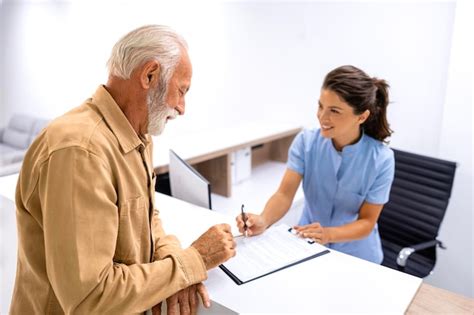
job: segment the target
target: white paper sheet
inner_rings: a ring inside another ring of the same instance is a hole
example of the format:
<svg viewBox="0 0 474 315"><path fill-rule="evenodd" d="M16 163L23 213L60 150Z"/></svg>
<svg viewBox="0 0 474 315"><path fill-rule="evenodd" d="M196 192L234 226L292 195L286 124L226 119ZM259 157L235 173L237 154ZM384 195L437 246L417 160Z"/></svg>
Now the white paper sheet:
<svg viewBox="0 0 474 315"><path fill-rule="evenodd" d="M235 238L237 245L237 255L222 265L243 283L259 277L317 254L324 252L328 248L316 243L310 244L305 240L289 232L290 227L286 225L281 225L268 228L263 234L252 237L239 237Z"/></svg>

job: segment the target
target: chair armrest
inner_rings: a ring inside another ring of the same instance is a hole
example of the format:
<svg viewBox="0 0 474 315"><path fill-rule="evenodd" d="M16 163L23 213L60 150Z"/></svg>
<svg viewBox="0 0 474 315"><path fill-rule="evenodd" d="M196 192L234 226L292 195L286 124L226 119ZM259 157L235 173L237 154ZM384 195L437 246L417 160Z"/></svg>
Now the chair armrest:
<svg viewBox="0 0 474 315"><path fill-rule="evenodd" d="M417 251L423 250L434 246L438 246L443 249L446 249L442 242L436 239L434 240L433 240L418 244L408 247L401 249L397 257L397 265L401 267L405 267L406 265L407 260L409 259L410 255Z"/></svg>

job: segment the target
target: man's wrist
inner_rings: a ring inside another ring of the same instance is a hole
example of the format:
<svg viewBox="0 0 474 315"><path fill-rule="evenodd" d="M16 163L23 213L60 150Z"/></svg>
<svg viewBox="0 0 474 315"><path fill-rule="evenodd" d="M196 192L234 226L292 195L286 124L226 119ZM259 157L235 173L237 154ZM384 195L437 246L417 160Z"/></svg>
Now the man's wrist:
<svg viewBox="0 0 474 315"><path fill-rule="evenodd" d="M205 267L206 270L210 270L209 269L208 267L209 263L206 258L195 245L194 243L190 245L190 249L191 248L196 251L201 259L201 261Z"/></svg>

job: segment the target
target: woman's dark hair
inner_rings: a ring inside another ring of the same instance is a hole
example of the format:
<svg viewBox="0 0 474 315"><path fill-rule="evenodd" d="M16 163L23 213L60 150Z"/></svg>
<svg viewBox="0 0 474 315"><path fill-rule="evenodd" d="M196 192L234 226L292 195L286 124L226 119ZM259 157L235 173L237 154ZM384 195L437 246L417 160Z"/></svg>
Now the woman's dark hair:
<svg viewBox="0 0 474 315"><path fill-rule="evenodd" d="M361 125L366 134L380 141L387 142L385 139L391 135L393 131L390 129L386 115L389 102L388 83L384 80L370 77L363 71L351 65L346 65L337 68L328 73L324 80L322 88L330 90L336 93L345 102L353 108L355 114L361 114L366 110L370 110L370 115L366 121Z"/></svg>

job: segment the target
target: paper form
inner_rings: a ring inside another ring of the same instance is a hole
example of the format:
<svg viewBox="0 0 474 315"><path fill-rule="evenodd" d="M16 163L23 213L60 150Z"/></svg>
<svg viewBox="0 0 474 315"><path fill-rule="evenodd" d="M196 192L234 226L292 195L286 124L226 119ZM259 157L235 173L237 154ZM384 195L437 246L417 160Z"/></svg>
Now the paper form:
<svg viewBox="0 0 474 315"><path fill-rule="evenodd" d="M251 237L240 237L234 238L237 244L236 251L236 256L224 263L222 268L226 273L229 272L239 280L244 283L292 265L308 258L313 258L321 254L328 252L327 248L317 243L310 244L305 240L289 232L290 227L286 225L280 225L275 227L271 227L262 234Z"/></svg>

